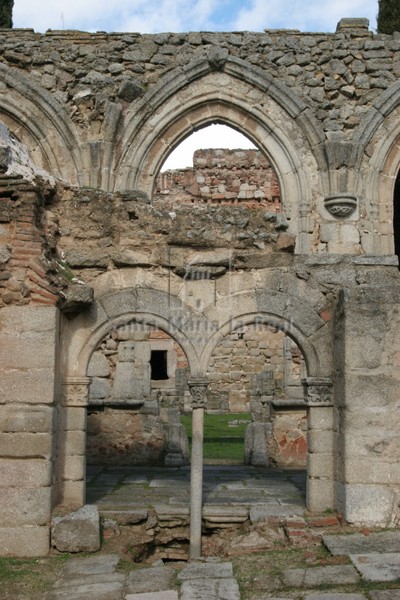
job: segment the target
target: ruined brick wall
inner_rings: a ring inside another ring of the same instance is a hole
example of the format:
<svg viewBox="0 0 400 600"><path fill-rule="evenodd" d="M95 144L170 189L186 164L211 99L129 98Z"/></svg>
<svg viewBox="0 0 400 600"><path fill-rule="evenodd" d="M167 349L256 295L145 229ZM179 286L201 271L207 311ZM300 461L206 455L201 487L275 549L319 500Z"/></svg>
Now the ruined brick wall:
<svg viewBox="0 0 400 600"><path fill-rule="evenodd" d="M13 305L40 304L55 305L59 299L57 295L60 286L49 280L47 272L50 268L51 250L55 243L54 232L51 227L49 213L45 208L45 201L46 191L22 179L3 175L0 180L0 306Z"/></svg>
<svg viewBox="0 0 400 600"><path fill-rule="evenodd" d="M230 150L224 149L198 149L193 156L193 168L187 168L179 170L164 171L158 175L156 187L157 191L154 197L154 202L175 204L188 203L235 204L266 208L277 212L281 211L279 185L275 173L270 164L260 151L245 149Z"/></svg>

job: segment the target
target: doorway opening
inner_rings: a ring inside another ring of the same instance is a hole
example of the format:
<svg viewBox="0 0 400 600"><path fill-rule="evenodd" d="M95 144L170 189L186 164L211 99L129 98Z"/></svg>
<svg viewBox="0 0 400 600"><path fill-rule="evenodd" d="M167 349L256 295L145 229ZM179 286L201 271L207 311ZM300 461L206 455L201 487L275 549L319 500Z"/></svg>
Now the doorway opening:
<svg viewBox="0 0 400 600"><path fill-rule="evenodd" d="M151 325L132 321L109 332L93 352L88 368L90 379L87 427L87 465L168 466L188 463L188 444L185 432L179 421L180 412L185 400L188 365L185 353L179 344L165 332Z"/></svg>
<svg viewBox="0 0 400 600"><path fill-rule="evenodd" d="M235 430L239 438L234 448L227 447L227 455L222 460L235 460L240 463L281 468L305 468L307 453L307 417L302 382L305 375L305 363L299 347L285 332L274 326L262 322L240 327L227 335L214 350L209 365L208 375L210 382L208 393L207 412L210 419L220 419L220 440L233 438ZM225 431L221 428L225 419ZM205 441L208 432L205 428ZM214 463L220 458L216 455Z"/></svg>

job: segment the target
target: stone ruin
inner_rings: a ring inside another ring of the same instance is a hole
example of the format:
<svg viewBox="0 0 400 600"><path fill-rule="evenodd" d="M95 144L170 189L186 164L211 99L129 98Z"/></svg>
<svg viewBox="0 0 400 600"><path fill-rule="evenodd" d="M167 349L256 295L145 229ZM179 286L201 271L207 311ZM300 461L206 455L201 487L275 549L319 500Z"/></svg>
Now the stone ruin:
<svg viewBox="0 0 400 600"><path fill-rule="evenodd" d="M0 72L0 341L0 554L42 556L49 552L51 516L59 505L84 506L86 453L105 453L96 437L105 424L101 416L112 410L116 420L130 419L133 438L124 441L133 457L176 464L188 459L178 415L181 402L192 410L197 428L204 408L230 410L246 405L254 417L246 439L246 460L261 464L275 455L270 441L281 431L292 434L307 463L307 507L312 513L335 509L350 523L386 527L398 524L400 496L399 445L400 368L399 255L400 37L372 34L365 19L342 19L335 33L302 33L297 31L165 33L151 35L65 31L2 30ZM235 181L227 164L217 163L218 173L212 179L208 153L198 153L193 171L157 177L168 154L192 131L213 123L225 123L246 134L258 148L259 166L249 166L247 150ZM151 378L151 348L160 371L165 368L173 386ZM202 517L198 496L192 506L194 537ZM252 171L253 182L243 181L244 171ZM168 372L168 355L176 367Z"/></svg>

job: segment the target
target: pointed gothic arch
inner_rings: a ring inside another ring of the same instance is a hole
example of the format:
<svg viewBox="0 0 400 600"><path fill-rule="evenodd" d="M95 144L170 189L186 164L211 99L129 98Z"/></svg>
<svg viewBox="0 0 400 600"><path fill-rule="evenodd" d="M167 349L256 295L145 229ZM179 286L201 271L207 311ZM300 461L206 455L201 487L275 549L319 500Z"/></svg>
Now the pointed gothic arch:
<svg viewBox="0 0 400 600"><path fill-rule="evenodd" d="M269 159L277 175L285 212L291 221L291 230L297 234L304 233L303 242L298 245L297 251L306 251L307 217L318 193L318 163L325 170L324 154L319 149L325 137L306 105L289 90L256 67L240 59L228 57L217 71L206 57L193 62L183 71L180 67L164 76L152 90L144 96L140 106L126 115L124 131L119 143L121 150L114 167L115 179L113 185L116 190L136 189L146 192L151 198L156 177L165 159L181 141L198 129L213 123L226 124L246 135ZM304 169L304 162L315 165L312 170Z"/></svg>
<svg viewBox="0 0 400 600"><path fill-rule="evenodd" d="M368 254L395 256L394 228L394 202L396 183L400 166L400 85L397 81L389 89L384 91L368 112L360 124L354 136L353 153L354 164L357 175L357 194L360 199L360 203L363 233L361 238L364 251Z"/></svg>
<svg viewBox="0 0 400 600"><path fill-rule="evenodd" d="M85 154L81 145L74 125L68 116L63 106L57 102L53 95L16 69L0 64L0 81L8 87L7 93L0 95L0 118L5 124L30 151L34 162L54 176L75 185L85 185L88 170L86 165Z"/></svg>

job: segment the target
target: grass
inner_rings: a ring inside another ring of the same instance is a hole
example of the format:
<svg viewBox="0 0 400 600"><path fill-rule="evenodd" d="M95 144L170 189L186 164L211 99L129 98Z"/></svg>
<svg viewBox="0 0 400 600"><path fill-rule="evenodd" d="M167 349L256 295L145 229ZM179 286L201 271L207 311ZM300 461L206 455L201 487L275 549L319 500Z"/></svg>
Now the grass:
<svg viewBox="0 0 400 600"><path fill-rule="evenodd" d="M43 598L44 593L50 589L57 574L66 560L68 560L69 555L60 555L60 556L49 558L28 559L12 558L0 558L0 597L5 600L21 600L19 599L39 600Z"/></svg>
<svg viewBox="0 0 400 600"><path fill-rule="evenodd" d="M251 417L250 413L241 413L217 415L205 413L204 422L204 459L223 462L240 463L244 463L244 440L245 430L247 426L251 421ZM191 437L192 419L191 415L181 415L181 421L185 428L191 445ZM234 423L239 422L234 426L229 426L229 423Z"/></svg>

